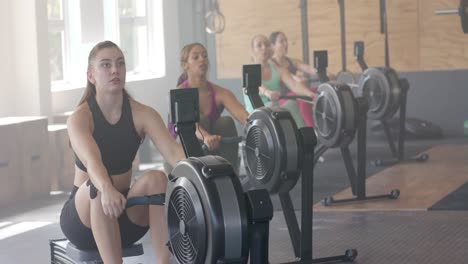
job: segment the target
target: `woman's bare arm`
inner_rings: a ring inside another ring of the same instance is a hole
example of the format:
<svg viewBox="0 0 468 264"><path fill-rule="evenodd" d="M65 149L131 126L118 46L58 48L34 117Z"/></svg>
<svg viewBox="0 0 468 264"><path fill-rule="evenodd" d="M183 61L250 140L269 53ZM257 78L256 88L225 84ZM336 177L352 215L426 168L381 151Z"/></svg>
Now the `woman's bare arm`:
<svg viewBox="0 0 468 264"><path fill-rule="evenodd" d="M228 111L237 121L243 125L246 123L248 117L248 113L245 109L243 105L239 103L239 102L233 93L229 90L228 89L217 86L215 87L217 95L222 102L224 106Z"/></svg>
<svg viewBox="0 0 468 264"><path fill-rule="evenodd" d="M315 93L314 93L309 89L301 82L295 81L292 76L286 69L277 66L277 70L279 75L281 79L286 85L289 89L298 95L307 96L311 97L315 96Z"/></svg>
<svg viewBox="0 0 468 264"><path fill-rule="evenodd" d="M311 76L315 78L318 78L318 76L314 67L308 64L306 64L299 60L298 59L290 58L291 61L298 70L302 72L306 73Z"/></svg>
<svg viewBox="0 0 468 264"><path fill-rule="evenodd" d="M306 64L301 61L297 59L291 59L294 64L299 71L309 74L310 77L314 79L319 79L319 77L317 73L316 74L316 69L312 66L308 64ZM335 80L336 78L336 76L334 74L328 73L328 76L330 80Z"/></svg>
<svg viewBox="0 0 468 264"><path fill-rule="evenodd" d="M82 106L69 117L67 121L67 127L70 140L73 150L83 164L87 169L88 174L95 187L101 192L106 188L113 185L102 161L101 154L96 142L92 136L93 130L92 132L91 113L88 109Z"/></svg>
<svg viewBox="0 0 468 264"><path fill-rule="evenodd" d="M149 136L151 140L156 147L160 152L164 158L171 166L175 166L178 161L186 158L182 146L178 143L175 140L170 134L165 125L160 115L157 111L150 107L141 104L137 107L140 108L138 111L141 116L141 120L140 121L143 125L144 134Z"/></svg>

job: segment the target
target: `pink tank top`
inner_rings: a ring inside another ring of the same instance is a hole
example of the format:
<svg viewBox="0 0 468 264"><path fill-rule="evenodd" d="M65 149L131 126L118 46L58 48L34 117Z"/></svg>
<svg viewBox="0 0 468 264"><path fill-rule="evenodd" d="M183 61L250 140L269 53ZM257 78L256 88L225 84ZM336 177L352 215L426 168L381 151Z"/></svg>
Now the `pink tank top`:
<svg viewBox="0 0 468 264"><path fill-rule="evenodd" d="M212 122L214 122L219 118L221 114L218 108L217 109L216 98L216 94L215 89L214 89L212 84L208 81L207 80L207 84L210 95L210 105L211 105L209 114L204 117L206 117ZM183 85L184 88L188 88L188 80L185 80L182 85Z"/></svg>
<svg viewBox="0 0 468 264"><path fill-rule="evenodd" d="M216 92L212 85L208 80L207 83L210 95L210 111L207 115L203 116L209 119L210 123L214 123L220 116L222 111L219 110L217 106L216 101ZM168 128L171 135L175 138L177 137L175 130L174 124L168 121ZM188 88L188 80L185 80L182 84L183 88Z"/></svg>

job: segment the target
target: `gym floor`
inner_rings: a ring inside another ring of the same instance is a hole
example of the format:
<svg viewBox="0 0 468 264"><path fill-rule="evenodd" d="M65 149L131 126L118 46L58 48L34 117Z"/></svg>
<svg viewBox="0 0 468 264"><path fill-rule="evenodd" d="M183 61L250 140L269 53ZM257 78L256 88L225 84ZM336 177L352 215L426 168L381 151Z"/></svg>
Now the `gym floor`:
<svg viewBox="0 0 468 264"><path fill-rule="evenodd" d="M368 194L390 191L395 185L402 191L398 200L370 201L327 207L321 206L319 202L322 198L332 195L347 196L349 183L339 149L330 149L323 156L324 162L317 164L314 177L314 193L313 250L314 258L344 254L346 249L357 249L358 255L354 263L364 264L425 263L468 263L468 185L468 168L465 164L468 159L468 137L447 137L439 140L411 140L406 142L405 149L408 157L427 151L431 156L426 163L416 164L399 164L388 168L367 166L367 175L372 176L368 179L367 190ZM26 202L18 202L0 210L0 263L50 263L49 239L63 237L58 223L60 210L68 194L62 194ZM289 262L294 260L293 253L288 232L277 197L273 196L275 215L270 225L270 262L275 263ZM391 156L386 141L370 137L368 144L368 158L387 158ZM146 254L143 256L125 259L124 263L154 263L149 237L145 236L142 240ZM290 192L297 214L300 214L300 186L298 185ZM350 145L351 153L355 152L355 145Z"/></svg>

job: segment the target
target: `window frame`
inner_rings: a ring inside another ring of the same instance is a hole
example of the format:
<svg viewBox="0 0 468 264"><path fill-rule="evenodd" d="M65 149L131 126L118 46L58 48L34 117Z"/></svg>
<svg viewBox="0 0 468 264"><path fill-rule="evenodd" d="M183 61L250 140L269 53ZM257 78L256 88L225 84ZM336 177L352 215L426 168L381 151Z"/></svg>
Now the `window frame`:
<svg viewBox="0 0 468 264"><path fill-rule="evenodd" d="M145 16L120 16L119 4L119 0L110 1L102 0L103 10L112 10L103 13L104 29L104 34L102 39L108 39L114 41L117 45L121 46L120 32L122 24L139 25L146 26L146 51L147 55L145 69L141 71L127 70L127 82L160 78L166 76L166 70L164 38L163 0L145 0ZM52 32L63 32L62 52L63 76L63 80L51 81L51 92L58 91L81 88L85 86L86 79L84 79L85 73L82 68L84 57L87 63L87 56L89 51L95 43L81 43L81 19L80 15L81 11L80 7L81 1L71 0L60 0L62 5L62 19L58 20L47 17L48 21L48 35ZM154 51L155 47L162 50ZM161 43L154 43L158 41Z"/></svg>

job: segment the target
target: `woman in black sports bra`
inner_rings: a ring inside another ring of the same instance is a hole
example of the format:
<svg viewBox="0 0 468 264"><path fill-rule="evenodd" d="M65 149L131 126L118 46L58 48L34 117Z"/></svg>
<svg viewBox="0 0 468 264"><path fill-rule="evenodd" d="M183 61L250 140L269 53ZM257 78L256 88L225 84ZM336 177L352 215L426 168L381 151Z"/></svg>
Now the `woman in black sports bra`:
<svg viewBox="0 0 468 264"><path fill-rule="evenodd" d="M97 44L91 51L88 58L87 85L85 93L77 108L67 121L67 126L71 144L76 156L74 188L61 213L60 222L63 233L79 249L98 249L104 263L122 263L121 247L135 243L150 229L152 243L158 263L169 263L169 252L166 246L167 236L164 214L164 206L140 205L125 210L126 199L132 197L162 193L166 192L167 176L161 171L147 171L131 185L132 162L143 139L148 136L166 160L172 165L185 157L182 147L170 135L159 113L150 107L140 103L130 97L124 88L126 75L125 59L120 48L112 42L106 41Z"/></svg>

